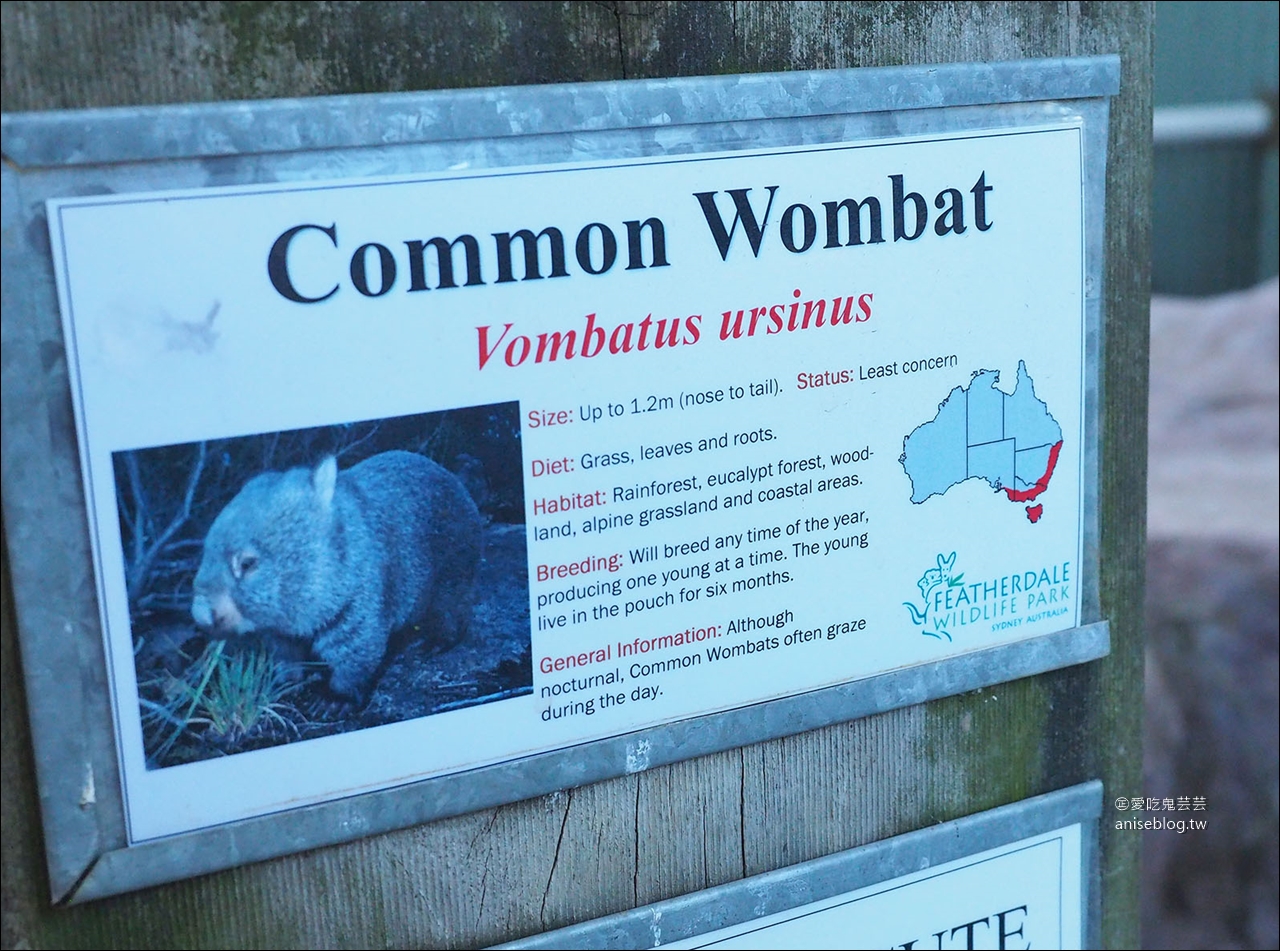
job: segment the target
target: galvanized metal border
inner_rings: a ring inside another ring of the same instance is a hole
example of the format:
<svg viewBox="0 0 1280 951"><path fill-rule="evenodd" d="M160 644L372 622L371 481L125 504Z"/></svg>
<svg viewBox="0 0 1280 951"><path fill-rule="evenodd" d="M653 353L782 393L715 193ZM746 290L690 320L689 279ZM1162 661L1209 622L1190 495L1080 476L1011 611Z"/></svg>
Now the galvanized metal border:
<svg viewBox="0 0 1280 951"><path fill-rule="evenodd" d="M689 124L737 122L991 104L1108 97L1119 91L1119 56L1104 56L983 63L968 63L535 86L70 111L8 115L4 119L3 154L22 169L368 147L553 134L665 128Z"/></svg>
<svg viewBox="0 0 1280 951"><path fill-rule="evenodd" d="M497 946L515 949L639 949L690 938L806 905L1077 823L1082 825L1081 937L1084 947L1097 947L1099 916L1098 822L1102 811L1102 783L1096 780L745 879Z"/></svg>
<svg viewBox="0 0 1280 951"><path fill-rule="evenodd" d="M3 203L0 437L4 514L54 902L77 902L453 815L986 686L1106 656L1110 639L1098 603L1098 425L1101 397L1103 235L1108 99L1119 90L1119 57L1102 57L605 83L6 115L0 121ZM44 200L61 196L353 177L786 146L930 133L1016 127L1074 118L1083 121L1086 284L1083 627L825 689L386 790L135 845L128 844L69 381L44 215Z"/></svg>

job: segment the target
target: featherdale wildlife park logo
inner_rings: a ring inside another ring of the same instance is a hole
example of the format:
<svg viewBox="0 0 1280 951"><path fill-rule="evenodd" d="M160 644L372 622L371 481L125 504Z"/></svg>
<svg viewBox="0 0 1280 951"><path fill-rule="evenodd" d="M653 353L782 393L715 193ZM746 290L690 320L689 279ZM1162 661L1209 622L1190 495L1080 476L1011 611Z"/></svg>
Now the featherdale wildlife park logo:
<svg viewBox="0 0 1280 951"><path fill-rule="evenodd" d="M1072 605L1071 587L1073 566L1070 559L1038 568L967 582L963 572L956 572L957 552L947 555L937 554L935 566L927 569L917 581L923 603L922 608L911 602L904 602L913 623L925 636L953 641L952 632L957 629L988 623L992 631L1005 630L1068 614Z"/></svg>

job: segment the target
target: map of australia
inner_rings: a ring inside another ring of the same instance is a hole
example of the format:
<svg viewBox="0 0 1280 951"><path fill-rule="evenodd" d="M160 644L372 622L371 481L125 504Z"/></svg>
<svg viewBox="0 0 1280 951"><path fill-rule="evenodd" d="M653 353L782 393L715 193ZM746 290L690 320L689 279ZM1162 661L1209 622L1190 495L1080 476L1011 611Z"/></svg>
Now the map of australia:
<svg viewBox="0 0 1280 951"><path fill-rule="evenodd" d="M971 478L985 479L997 493L1003 491L1010 501L1021 504L1034 502L1049 486L1063 444L1062 429L1035 392L1024 362L1019 362L1014 392L1006 394L997 389L999 371L976 370L968 387L956 386L941 404L935 417L905 436L901 463L912 484L911 502L919 504ZM1030 504L1025 506L1028 520L1035 524L1043 514L1043 504Z"/></svg>

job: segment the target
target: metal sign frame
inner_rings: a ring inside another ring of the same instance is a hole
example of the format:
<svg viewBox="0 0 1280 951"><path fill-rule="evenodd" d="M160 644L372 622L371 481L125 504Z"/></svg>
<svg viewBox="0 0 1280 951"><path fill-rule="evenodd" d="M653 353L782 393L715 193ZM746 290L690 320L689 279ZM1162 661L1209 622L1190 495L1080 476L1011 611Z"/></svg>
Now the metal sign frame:
<svg viewBox="0 0 1280 951"><path fill-rule="evenodd" d="M1102 658L1111 649L1098 595L1098 424L1101 396L1103 224L1109 97L1119 89L1119 58L1105 57L904 67L4 115L3 120L3 508L54 902L73 903L438 819ZM1083 134L1085 349L1082 626L933 663L382 790L136 844L128 842L72 401L44 204L49 198L444 170L464 159L478 168L747 149L1022 126L1078 118Z"/></svg>

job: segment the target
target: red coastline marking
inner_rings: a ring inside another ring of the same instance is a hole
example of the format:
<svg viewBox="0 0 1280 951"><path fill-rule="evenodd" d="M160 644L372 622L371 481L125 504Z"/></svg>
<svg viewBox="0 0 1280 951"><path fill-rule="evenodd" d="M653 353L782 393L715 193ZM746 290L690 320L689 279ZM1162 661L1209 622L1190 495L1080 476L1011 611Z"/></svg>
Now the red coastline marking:
<svg viewBox="0 0 1280 951"><path fill-rule="evenodd" d="M1043 504L1038 504L1036 505L1027 507L1026 512L1028 519L1031 523L1037 523L1043 513Z"/></svg>
<svg viewBox="0 0 1280 951"><path fill-rule="evenodd" d="M1061 440L1052 446L1046 470L1033 486L1026 490L1019 490L1011 488L1004 489L1009 500L1015 502L1030 502L1046 490L1053 475L1063 442Z"/></svg>

